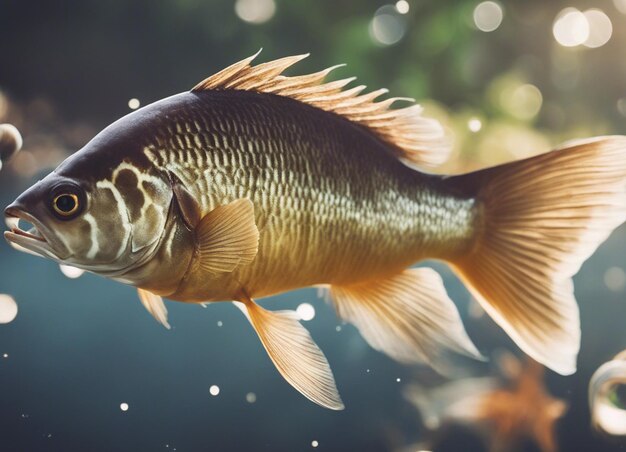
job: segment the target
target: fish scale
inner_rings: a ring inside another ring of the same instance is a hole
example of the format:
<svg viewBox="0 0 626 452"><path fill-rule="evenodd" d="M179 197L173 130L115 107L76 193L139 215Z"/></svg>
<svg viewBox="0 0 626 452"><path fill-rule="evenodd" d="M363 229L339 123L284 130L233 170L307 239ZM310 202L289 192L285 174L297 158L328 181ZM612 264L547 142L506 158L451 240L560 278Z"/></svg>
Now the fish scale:
<svg viewBox="0 0 626 452"><path fill-rule="evenodd" d="M380 276L426 257L438 258L450 251L460 252L473 233L474 200L446 188L439 177L420 174L405 167L386 151L382 142L337 116L324 114L312 108L301 109L294 101L276 96L244 92L230 93L212 92L187 95L166 119L175 123L161 126L168 134L149 155L158 155L155 165L174 174L187 186L206 213L217 206L248 195L255 205L261 237L260 250L254 264L237 275L253 292L265 295L281 290L287 279L291 287L337 281L348 282L367 276ZM195 136L200 136L203 143L212 143L207 147L197 146ZM195 133L191 132L196 123L204 127Z"/></svg>

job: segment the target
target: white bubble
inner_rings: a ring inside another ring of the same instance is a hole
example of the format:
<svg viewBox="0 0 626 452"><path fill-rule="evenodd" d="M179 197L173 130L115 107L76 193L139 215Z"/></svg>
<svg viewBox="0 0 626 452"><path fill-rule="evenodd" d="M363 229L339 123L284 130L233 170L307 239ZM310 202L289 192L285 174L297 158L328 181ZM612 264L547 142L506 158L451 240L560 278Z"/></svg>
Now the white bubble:
<svg viewBox="0 0 626 452"><path fill-rule="evenodd" d="M8 358L9 357L8 353L4 353L3 356L3 358Z"/></svg>
<svg viewBox="0 0 626 452"><path fill-rule="evenodd" d="M337 332L341 332L342 328L339 324L338 327L337 325L335 329Z"/></svg>
<svg viewBox="0 0 626 452"><path fill-rule="evenodd" d="M250 392L246 394L246 401L251 404L256 402L257 398L256 394L252 392Z"/></svg>
<svg viewBox="0 0 626 452"><path fill-rule="evenodd" d="M611 435L621 436L626 435L626 408L624 395L626 394L626 362L619 355L612 360L605 363L597 369L591 378L589 384L589 404L591 411L591 417L592 425L597 429Z"/></svg>
<svg viewBox="0 0 626 452"><path fill-rule="evenodd" d="M220 393L220 389L219 386L215 385L211 385L209 391L212 396L216 396Z"/></svg>
<svg viewBox="0 0 626 452"><path fill-rule="evenodd" d="M276 8L275 0L237 0L235 3L235 11L238 17L243 21L255 24L260 24L268 21L274 16Z"/></svg>
<svg viewBox="0 0 626 452"><path fill-rule="evenodd" d="M482 128L482 123L480 119L474 117L469 119L468 124L468 128L470 131L474 133L479 132Z"/></svg>
<svg viewBox="0 0 626 452"><path fill-rule="evenodd" d="M223 323L221 320L217 322L217 326L220 327L224 326L223 325Z"/></svg>
<svg viewBox="0 0 626 452"><path fill-rule="evenodd" d="M492 1L486 1L477 5L474 10L473 15L474 23L479 30L486 32L491 32L496 30L500 25L503 19L503 10L499 3Z"/></svg>
<svg viewBox="0 0 626 452"><path fill-rule="evenodd" d="M6 324L12 322L15 318L18 312L18 308L17 304L14 299L10 295L4 294L0 294L0 324Z"/></svg>
<svg viewBox="0 0 626 452"><path fill-rule="evenodd" d="M304 321L308 321L312 320L315 316L316 312L315 313L315 309L311 304L307 303L302 303L297 307L296 312L299 318Z"/></svg>
<svg viewBox="0 0 626 452"><path fill-rule="evenodd" d="M604 276L604 280L605 284L611 291L616 292L622 292L626 287L626 272L622 268L618 267L611 267L606 270Z"/></svg>
<svg viewBox="0 0 626 452"><path fill-rule="evenodd" d="M395 44L401 40L405 34L406 30L406 22L404 17L398 13L395 7L387 5L378 9L370 23L369 30L371 38L377 43L388 46Z"/></svg>
<svg viewBox="0 0 626 452"><path fill-rule="evenodd" d="M572 47L580 45L584 43L589 39L590 33L590 29L588 20L585 14L574 8L566 8L559 13L553 25L553 34L557 42L561 45L567 47Z"/></svg>
<svg viewBox="0 0 626 452"><path fill-rule="evenodd" d="M129 407L128 403L121 403L120 406L121 411L125 411L124 412L128 411Z"/></svg>
<svg viewBox="0 0 626 452"><path fill-rule="evenodd" d="M129 108L134 110L140 107L140 102L139 100L135 98L131 98L128 102L128 106Z"/></svg>
<svg viewBox="0 0 626 452"><path fill-rule="evenodd" d="M85 270L75 267L67 265L61 264L59 266L62 273L67 277L73 279L75 279L79 277L84 274Z"/></svg>
<svg viewBox="0 0 626 452"><path fill-rule="evenodd" d="M396 381L396 382L400 383L401 382L401 378L397 378Z"/></svg>
<svg viewBox="0 0 626 452"><path fill-rule="evenodd" d="M400 0L396 2L396 10L401 14L406 14L409 12L410 8L408 1L404 0Z"/></svg>
<svg viewBox="0 0 626 452"><path fill-rule="evenodd" d="M584 13L589 25L589 35L587 39L584 43L585 46L591 48L597 48L606 44L611 38L613 30L612 23L609 17L602 11L598 9L591 9L584 12Z"/></svg>
<svg viewBox="0 0 626 452"><path fill-rule="evenodd" d="M311 443L311 445L313 448L317 448L319 444L319 442L315 440L314 439Z"/></svg>

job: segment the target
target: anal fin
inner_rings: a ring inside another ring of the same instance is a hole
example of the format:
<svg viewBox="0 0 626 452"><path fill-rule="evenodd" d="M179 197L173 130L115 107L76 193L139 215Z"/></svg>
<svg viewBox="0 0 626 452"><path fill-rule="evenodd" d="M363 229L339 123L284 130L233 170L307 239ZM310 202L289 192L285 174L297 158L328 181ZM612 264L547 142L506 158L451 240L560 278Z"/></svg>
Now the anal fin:
<svg viewBox="0 0 626 452"><path fill-rule="evenodd" d="M172 329L168 321L168 311L161 297L145 289L138 288L138 294L141 302L148 312L161 324L168 329Z"/></svg>
<svg viewBox="0 0 626 452"><path fill-rule="evenodd" d="M428 363L439 371L446 373L447 354L451 351L477 359L483 358L465 332L460 316L454 304L447 295L441 278L434 270L427 268L407 269L387 279L378 279L348 286L331 286L330 293L338 314L342 319L355 325L367 342L374 348L403 363Z"/></svg>
<svg viewBox="0 0 626 452"><path fill-rule="evenodd" d="M345 408L337 390L333 375L327 360L323 353L315 343L306 329L301 325L295 312L291 311L267 311L248 298L239 303L235 303L244 313L254 328L269 356L279 372L293 387L310 400L323 407L335 410L341 410Z"/></svg>

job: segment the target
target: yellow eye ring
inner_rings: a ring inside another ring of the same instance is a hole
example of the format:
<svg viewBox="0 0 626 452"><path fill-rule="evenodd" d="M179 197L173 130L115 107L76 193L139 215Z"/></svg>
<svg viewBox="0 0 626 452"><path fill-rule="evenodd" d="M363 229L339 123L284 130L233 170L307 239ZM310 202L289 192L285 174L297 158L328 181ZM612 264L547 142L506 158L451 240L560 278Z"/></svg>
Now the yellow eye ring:
<svg viewBox="0 0 626 452"><path fill-rule="evenodd" d="M66 217L70 216L77 212L79 205L79 200L77 195L70 193L65 193L55 196L53 202L53 207L55 212L61 216Z"/></svg>

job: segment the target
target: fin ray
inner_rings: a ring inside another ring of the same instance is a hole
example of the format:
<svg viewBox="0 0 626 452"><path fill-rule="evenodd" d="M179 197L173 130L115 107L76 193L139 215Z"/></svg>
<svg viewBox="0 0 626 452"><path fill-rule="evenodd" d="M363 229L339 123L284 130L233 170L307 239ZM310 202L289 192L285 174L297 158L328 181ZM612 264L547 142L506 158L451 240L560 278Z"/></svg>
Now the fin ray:
<svg viewBox="0 0 626 452"><path fill-rule="evenodd" d="M314 342L309 333L299 322L297 314L292 311L269 311L262 308L249 298L241 303L235 303L244 313L254 328L269 356L279 372L293 387L310 400L323 407L335 410L343 410L344 406L336 387L333 375L327 360L323 353Z"/></svg>
<svg viewBox="0 0 626 452"><path fill-rule="evenodd" d="M370 281L350 286L331 286L330 293L338 314L342 319L355 325L368 343L374 348L401 362L408 363L428 363L439 370L443 370L445 354L451 351L478 359L482 357L465 332L460 316L455 306L446 293L440 276L434 270L427 268L407 269L399 274L386 279Z"/></svg>
<svg viewBox="0 0 626 452"><path fill-rule="evenodd" d="M572 143L546 154L453 178L452 182L476 191L476 197L482 205L481 225L471 252L454 260L452 266L481 305L524 351L537 361L562 374L570 374L575 371L580 342L580 321L571 278L584 262L618 225L626 221L626 137L600 137Z"/></svg>
<svg viewBox="0 0 626 452"><path fill-rule="evenodd" d="M344 89L355 77L325 83L325 78L336 66L311 74L289 77L281 75L284 70L308 56L308 54L286 57L254 66L250 65L257 54L232 65L198 83L191 91L196 92L207 90L248 90L291 98L323 110L335 113L367 128L390 145L398 158L408 166L423 170L429 170L437 167L448 159L452 151L452 147L440 122L422 116L422 107L415 105L394 109L389 108L397 99L375 100L388 91L382 88L366 94L360 94L364 86Z"/></svg>
<svg viewBox="0 0 626 452"><path fill-rule="evenodd" d="M168 312L163 300L161 297L145 289L138 288L138 293L141 303L154 318L167 329L172 329L168 321Z"/></svg>

